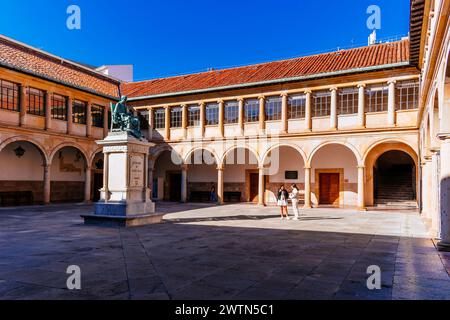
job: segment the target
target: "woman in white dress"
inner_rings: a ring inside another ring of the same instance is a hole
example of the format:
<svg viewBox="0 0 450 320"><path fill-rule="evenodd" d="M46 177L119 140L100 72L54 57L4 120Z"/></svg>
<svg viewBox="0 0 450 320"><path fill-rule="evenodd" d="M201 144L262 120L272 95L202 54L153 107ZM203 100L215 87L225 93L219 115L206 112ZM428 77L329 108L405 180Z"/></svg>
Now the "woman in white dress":
<svg viewBox="0 0 450 320"><path fill-rule="evenodd" d="M294 220L299 220L299 213L298 204L299 190L295 184L292 187L292 191L289 196L291 200L294 214L295 216Z"/></svg>
<svg viewBox="0 0 450 320"><path fill-rule="evenodd" d="M281 186L278 192L277 201L278 206L280 207L281 213L281 217L282 221L285 217L289 220L288 207L288 200L289 194L286 190L284 186ZM285 212L285 216L284 214Z"/></svg>

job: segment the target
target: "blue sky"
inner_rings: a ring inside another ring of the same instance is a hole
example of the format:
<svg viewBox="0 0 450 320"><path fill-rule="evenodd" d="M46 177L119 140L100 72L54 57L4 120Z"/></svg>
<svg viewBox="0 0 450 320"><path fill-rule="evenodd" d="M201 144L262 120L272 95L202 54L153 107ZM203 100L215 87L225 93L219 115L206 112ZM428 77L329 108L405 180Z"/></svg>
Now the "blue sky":
<svg viewBox="0 0 450 320"><path fill-rule="evenodd" d="M322 0L224 0L220 1L208 0L123 1L113 0L20 0L10 1L2 0L0 6L0 33L57 55L92 65L115 64L134 64L135 80L140 80L203 71L210 67L221 68L257 63L329 51L354 45L365 45L370 32L366 25L368 5L378 5L381 9L382 24L377 37L383 38L407 34L409 29L409 0L342 0L338 1ZM69 30L66 26L66 8L73 3L81 8L81 30Z"/></svg>

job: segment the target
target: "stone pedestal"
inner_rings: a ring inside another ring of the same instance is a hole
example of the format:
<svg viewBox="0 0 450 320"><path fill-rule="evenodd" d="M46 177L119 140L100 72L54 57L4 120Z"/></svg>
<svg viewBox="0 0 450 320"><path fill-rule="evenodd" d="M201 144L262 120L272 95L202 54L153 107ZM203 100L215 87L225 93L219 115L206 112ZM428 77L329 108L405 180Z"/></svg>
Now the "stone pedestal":
<svg viewBox="0 0 450 320"><path fill-rule="evenodd" d="M163 215L155 213L155 206L150 197L150 190L148 186L148 156L149 148L154 145L145 140L141 141L123 132L117 133L112 132L105 139L96 142L103 147L103 153L105 154L104 175L104 185L101 190L101 200L94 204L94 214L81 216L85 219L85 224L98 224L110 226L122 226L126 227L160 223Z"/></svg>

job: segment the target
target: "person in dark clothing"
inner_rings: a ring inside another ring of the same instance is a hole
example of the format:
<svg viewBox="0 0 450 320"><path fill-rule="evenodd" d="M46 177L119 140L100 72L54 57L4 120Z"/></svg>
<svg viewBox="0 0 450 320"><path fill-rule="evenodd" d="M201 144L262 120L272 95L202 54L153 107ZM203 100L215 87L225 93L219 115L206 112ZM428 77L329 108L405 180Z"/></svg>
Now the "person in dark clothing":
<svg viewBox="0 0 450 320"><path fill-rule="evenodd" d="M282 220L286 217L289 221L288 206L288 202L289 194L285 188L284 186L281 186L278 192L277 200L277 204L280 208L281 214L281 218Z"/></svg>

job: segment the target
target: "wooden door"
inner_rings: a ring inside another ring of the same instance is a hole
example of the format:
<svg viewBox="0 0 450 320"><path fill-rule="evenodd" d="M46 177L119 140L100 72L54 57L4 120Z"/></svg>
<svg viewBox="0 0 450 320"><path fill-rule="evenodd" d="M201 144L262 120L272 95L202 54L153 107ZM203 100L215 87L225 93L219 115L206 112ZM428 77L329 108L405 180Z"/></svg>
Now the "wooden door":
<svg viewBox="0 0 450 320"><path fill-rule="evenodd" d="M319 204L326 205L339 205L339 180L340 178L339 173L323 173L319 175L320 179L319 184L319 196L320 194Z"/></svg>
<svg viewBox="0 0 450 320"><path fill-rule="evenodd" d="M170 174L169 175L169 200L174 202L178 202L181 201L181 177L182 179L181 173L172 173Z"/></svg>
<svg viewBox="0 0 450 320"><path fill-rule="evenodd" d="M257 203L258 203L259 197L259 187L258 189L259 181L259 174L257 173L250 173L250 202Z"/></svg>

